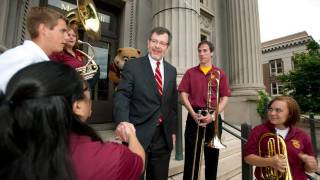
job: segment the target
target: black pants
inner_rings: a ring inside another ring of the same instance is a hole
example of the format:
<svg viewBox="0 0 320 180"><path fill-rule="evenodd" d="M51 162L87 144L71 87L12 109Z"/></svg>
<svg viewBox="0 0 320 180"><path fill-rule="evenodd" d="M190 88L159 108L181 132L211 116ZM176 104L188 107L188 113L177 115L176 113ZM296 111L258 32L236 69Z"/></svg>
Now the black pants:
<svg viewBox="0 0 320 180"><path fill-rule="evenodd" d="M197 124L190 114L188 114L186 125L185 136L185 158L184 169L183 180L191 180L193 175L193 180L197 180L198 178L199 162L200 158L201 144L201 140L203 136L204 132L204 127L199 127L197 150L195 164L194 161L194 151L196 144L195 145L196 139L196 133L198 125ZM219 150L217 149L208 147L204 144L203 151L204 149L205 171L205 180L215 180L217 175L217 171L219 156ZM213 136L213 123L211 123L206 126L205 143L211 140ZM222 123L220 115L219 117L219 135L221 135L222 129ZM193 166L194 163L194 168Z"/></svg>
<svg viewBox="0 0 320 180"><path fill-rule="evenodd" d="M171 150L169 150L165 137L165 136L162 124L158 126L150 144L146 151L146 172L145 174L146 180L167 180L168 178L169 162L170 160ZM144 180L144 172L143 174L140 178L140 180Z"/></svg>

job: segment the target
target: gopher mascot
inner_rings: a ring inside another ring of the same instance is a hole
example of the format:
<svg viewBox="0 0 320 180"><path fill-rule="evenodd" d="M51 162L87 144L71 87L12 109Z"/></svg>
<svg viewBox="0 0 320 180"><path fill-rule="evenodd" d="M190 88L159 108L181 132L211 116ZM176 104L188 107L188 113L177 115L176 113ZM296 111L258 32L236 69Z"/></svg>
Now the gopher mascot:
<svg viewBox="0 0 320 180"><path fill-rule="evenodd" d="M112 63L108 74L109 78L112 82L115 88L118 85L121 78L121 72L126 62L131 59L140 57L141 51L138 49L137 49L130 47L126 47L124 48L120 48L117 50L117 54Z"/></svg>

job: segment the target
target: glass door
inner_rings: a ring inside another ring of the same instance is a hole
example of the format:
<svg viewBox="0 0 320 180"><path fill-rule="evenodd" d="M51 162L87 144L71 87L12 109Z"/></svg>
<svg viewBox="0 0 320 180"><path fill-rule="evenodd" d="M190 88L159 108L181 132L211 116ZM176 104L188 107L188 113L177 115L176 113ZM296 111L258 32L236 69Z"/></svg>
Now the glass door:
<svg viewBox="0 0 320 180"><path fill-rule="evenodd" d="M94 59L98 66L99 66L99 70L96 76L92 80L88 81L90 85L92 93L93 107L93 113L92 118L89 123L105 123L112 122L112 100L113 88L108 78L108 73L110 62L110 57L112 57L110 47L112 47L110 42L103 42L99 42L93 43L93 46L95 57ZM92 49L88 49L88 53L92 53Z"/></svg>

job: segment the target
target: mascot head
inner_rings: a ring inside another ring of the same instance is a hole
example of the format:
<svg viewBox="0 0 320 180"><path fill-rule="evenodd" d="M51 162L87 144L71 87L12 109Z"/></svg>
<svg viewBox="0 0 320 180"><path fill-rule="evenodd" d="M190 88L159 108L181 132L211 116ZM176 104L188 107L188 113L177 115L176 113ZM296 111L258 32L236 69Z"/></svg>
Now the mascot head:
<svg viewBox="0 0 320 180"><path fill-rule="evenodd" d="M129 47L124 47L126 48L120 48L117 50L117 54L110 68L109 73L109 78L113 83L113 84L115 88L118 84L121 78L121 72L126 62L131 59L140 57L141 52L139 51L141 50Z"/></svg>
<svg viewBox="0 0 320 180"><path fill-rule="evenodd" d="M117 54L114 60L114 64L121 70L123 69L124 65L127 61L131 59L140 57L140 55L141 53L139 49L137 49L129 47L124 47L126 48L120 48L117 50Z"/></svg>

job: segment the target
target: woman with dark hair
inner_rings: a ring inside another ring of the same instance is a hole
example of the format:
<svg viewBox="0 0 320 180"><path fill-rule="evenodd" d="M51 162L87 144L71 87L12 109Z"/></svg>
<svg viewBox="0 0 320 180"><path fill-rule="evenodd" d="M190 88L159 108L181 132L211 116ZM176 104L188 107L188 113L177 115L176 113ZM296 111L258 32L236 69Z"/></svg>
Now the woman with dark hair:
<svg viewBox="0 0 320 180"><path fill-rule="evenodd" d="M78 105L87 100L88 90L87 86L78 73L68 66L59 63L49 62L43 62L31 65L17 72L11 79L6 90L6 94L0 93L0 148L1 152L0 179L39 180L59 180L82 179L91 179L95 180L104 179L137 179L142 172L144 159L144 151L137 139L135 134L135 130L131 124L127 123L120 124L117 128L116 133L125 141L129 143L129 149L121 144L111 143L103 143L97 134L81 118L85 115L75 111ZM78 163L83 165L90 164L84 173ZM75 152L83 156L81 160L76 159ZM86 110L91 113L91 108ZM92 151L84 151L89 149ZM88 149L81 149L84 147Z"/></svg>
<svg viewBox="0 0 320 180"><path fill-rule="evenodd" d="M270 176L276 176L281 177L280 172L289 174L291 171L291 178L298 180L303 180L307 179L305 172L315 172L317 169L317 162L314 155L310 138L307 133L295 126L300 119L300 112L298 104L293 98L286 96L280 96L273 99L268 106L268 118L267 122L254 128L251 133L246 144L244 158L247 163L256 166L255 172L255 176L258 180L263 179L274 179ZM281 138L284 141L283 145L281 145Z"/></svg>

